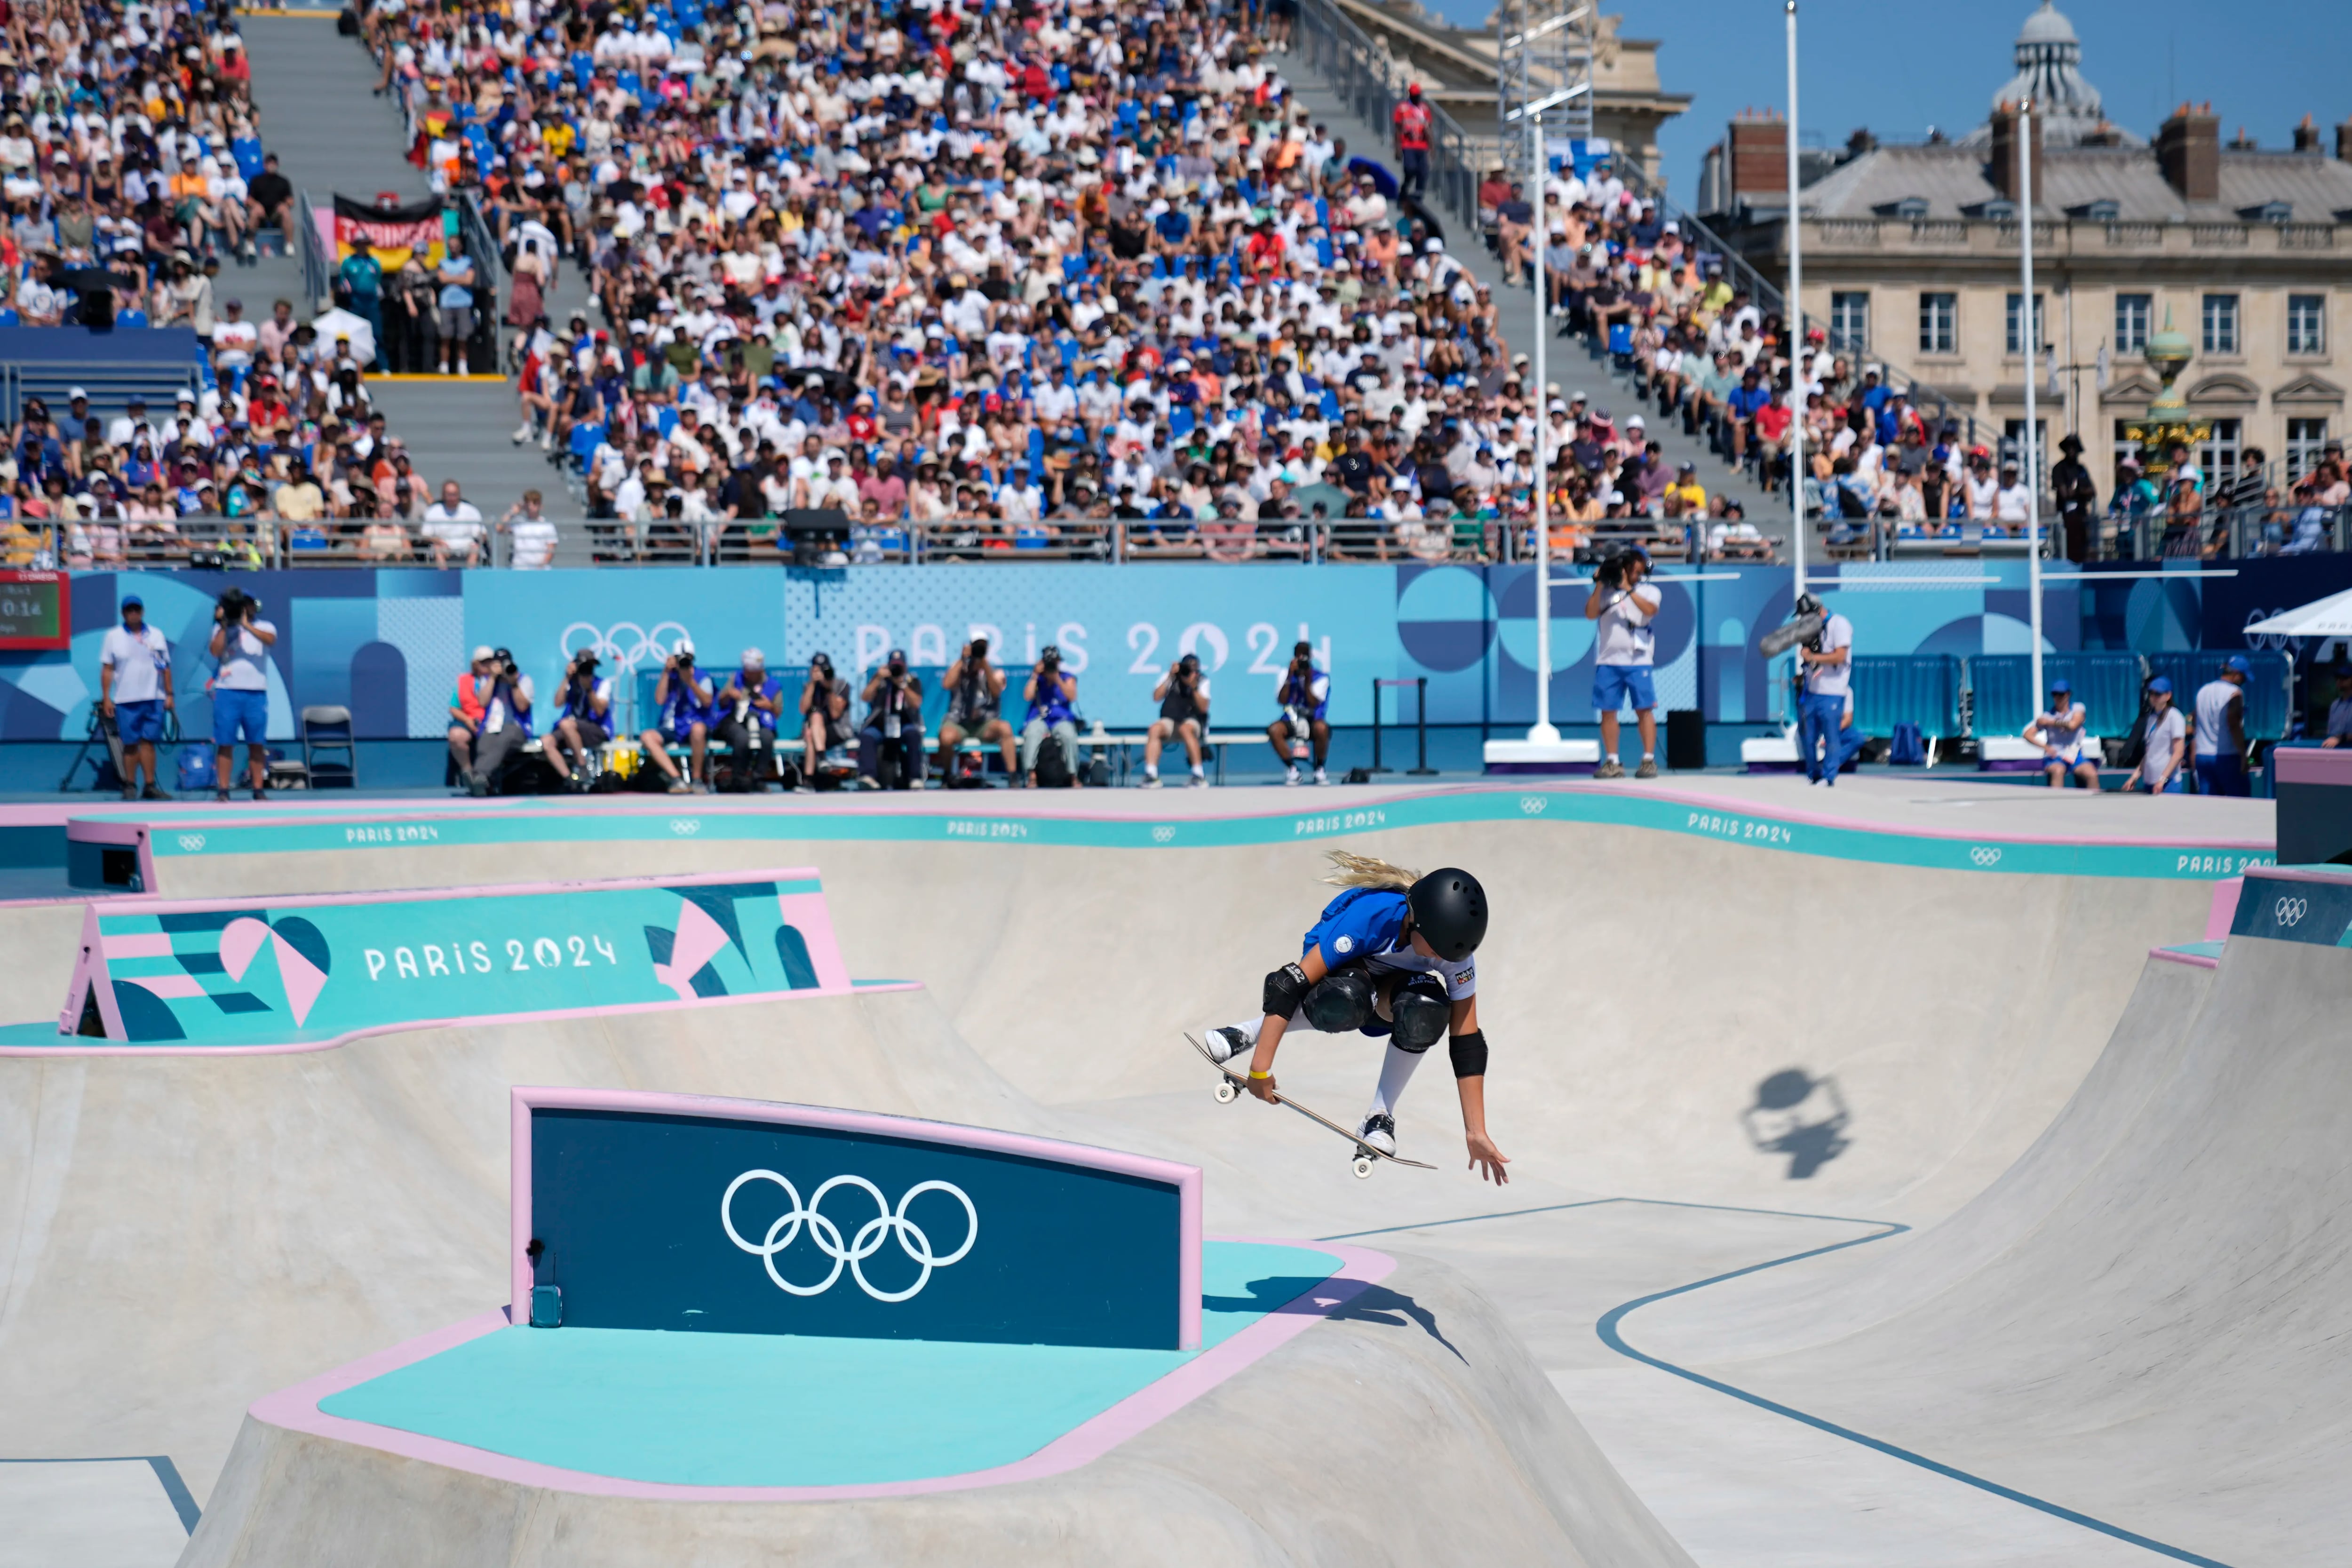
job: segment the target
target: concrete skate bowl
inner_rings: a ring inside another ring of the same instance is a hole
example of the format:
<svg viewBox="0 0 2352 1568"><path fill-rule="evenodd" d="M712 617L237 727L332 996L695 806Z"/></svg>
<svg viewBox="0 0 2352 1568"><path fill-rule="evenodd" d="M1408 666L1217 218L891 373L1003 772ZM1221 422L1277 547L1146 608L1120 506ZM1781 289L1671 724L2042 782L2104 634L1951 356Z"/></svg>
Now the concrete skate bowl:
<svg viewBox="0 0 2352 1568"><path fill-rule="evenodd" d="M697 1561L900 1561L925 1552L972 1562L1315 1561L1339 1542L1362 1562L1430 1561L1464 1541L1495 1560L1670 1565L1688 1563L1584 1436L1492 1305L1444 1267L1383 1253L1364 1282L1303 1307L1278 1297L1257 1305L1301 1328L1241 1372L1208 1383L1081 1465L928 1497L642 1497L593 1484L520 1482L304 1431L241 1414L264 1396L473 1318L506 1294L510 1255L508 1087L519 1083L632 1088L842 1105L1060 1138L1115 1142L1118 1130L1030 1100L964 1046L925 990L817 989L788 1000L734 995L698 1006L580 1009L467 1024L432 1023L246 1055L197 1039L77 1042L0 1058L0 1117L16 1158L0 1164L0 1254L8 1259L0 1330L0 1459L161 1455L205 1516L185 1562L647 1562L689 1552ZM214 960L237 927L227 912L128 900L109 920L172 923L173 952L212 990L162 989L173 1006L200 1011L225 983ZM339 941L331 909L294 901L247 912L272 933L247 941L238 984L273 1008L285 998L268 971L291 910ZM0 1533L86 1562L91 1538L39 1515L56 1489L0 1492ZM121 1474L75 1499L85 1510L135 1514L156 1487L145 1466L112 1465ZM140 929L105 930L117 986L133 986L167 960ZM110 1561L161 1563L181 1549L117 1521ZM1213 1304L1259 1293L1247 1277L1205 1281ZM339 951L313 1023L352 974ZM417 918L405 900L353 906L396 921ZM64 1470L0 1463L0 1482ZM1213 1160L1210 1180L1238 1193L1242 1176ZM862 1406L902 1391L866 1389Z"/></svg>
<svg viewBox="0 0 2352 1568"><path fill-rule="evenodd" d="M2087 1081L2036 1145L1973 1204L1918 1235L1689 1291L1629 1311L1611 1326L1635 1352L1963 1471L1974 1484L2011 1488L2029 1507L2087 1515L2105 1542L2084 1536L2077 1561L2149 1560L2309 1565L2341 1562L2352 1509L2343 1480L2352 1456L2343 1356L2352 1254L2344 1219L2352 1188L2341 1132L2352 1092L2341 1045L2352 976L2341 942L2352 889L2342 879L2248 878L2235 930L2211 973L2152 960L2129 1010Z"/></svg>
<svg viewBox="0 0 2352 1568"><path fill-rule="evenodd" d="M1459 863L1480 872L1503 915L1482 958L1482 1021L1496 1047L1492 1121L1518 1178L1499 1194L1451 1170L1348 1179L1343 1144L1255 1106L1218 1107L1174 1031L1238 1017L1315 908L1326 837L1262 834L1249 843L1155 842L1066 845L1010 836L767 838L759 853L822 868L845 949L863 972L919 978L928 992L789 1004L826 1016L920 1017L978 1075L867 1081L813 1047L779 1081L759 1035L691 1044L688 1084L663 1044L616 1032L548 1066L472 1071L472 1082L623 1082L895 1109L1091 1140L1204 1166L1215 1230L1342 1238L1450 1268L1486 1300L1669 1529L1706 1562L2117 1563L2173 1543L2169 1518L2141 1517L2120 1442L2087 1446L2107 1479L2077 1493L2006 1458L2004 1421L2044 1421L2032 1393L1999 1381L1963 1400L1985 1363L1958 1364L1919 1314L1967 1283L1984 1291L1965 1352L1987 1352L1998 1323L2053 1358L2087 1356L2170 1306L2094 1292L2043 1341L2043 1308L1973 1258L2078 1210L2046 1174L2114 1110L2125 1039L2146 1044L2197 1010L2212 971L2144 960L2148 948L2206 935L2213 885L2206 875L2021 873L2017 840L1972 845L2001 855L1958 864L1806 852L1630 824L1534 817L1341 828L1349 847L1417 866ZM1737 1482L1748 1419L1811 1435L1984 1505L1969 1516L1874 1476L1810 1500L1782 1471ZM1303 1035L1284 1050L1284 1085L1319 1109L1351 1117L1373 1069L1361 1043ZM272 1388L479 1308L484 1296L444 1290L424 1310L270 1364ZM314 880L480 882L429 847L396 863L321 854L247 864ZM742 862L743 848L680 834L656 847L587 847L605 873ZM1450 1168L1457 1135L1444 1069L1431 1067L1409 1096L1403 1135ZM1973 1412L1949 1454L1937 1423L1871 1425L1900 1388ZM307 1436L255 1450L254 1486L312 1465ZM1801 1370L1846 1336L1873 1348L1867 1376ZM858 1070L906 1075L929 1050L890 1038ZM1856 1517L1925 1519L1927 1540L1849 1530ZM567 1502L550 1519L585 1520L617 1530L629 1507ZM1822 1415L1803 1397L1815 1375L1854 1400ZM1781 1259L1794 1260L1617 1314L1627 1304ZM499 1152L487 1128L470 1142L477 1170L493 1172ZM1801 1368L1750 1399L1742 1373ZM583 843L530 847L576 873ZM419 1058L397 1106L432 1081L430 1054ZM1717 1381L1734 1395L1632 1358L1638 1353ZM406 1036L328 1054L367 1062ZM2202 1537L2210 1561L2263 1560ZM1666 1410L1652 1390L1672 1386L1698 1403ZM213 1428L215 1467L234 1419ZM1621 1351L1594 1332L1612 1315Z"/></svg>

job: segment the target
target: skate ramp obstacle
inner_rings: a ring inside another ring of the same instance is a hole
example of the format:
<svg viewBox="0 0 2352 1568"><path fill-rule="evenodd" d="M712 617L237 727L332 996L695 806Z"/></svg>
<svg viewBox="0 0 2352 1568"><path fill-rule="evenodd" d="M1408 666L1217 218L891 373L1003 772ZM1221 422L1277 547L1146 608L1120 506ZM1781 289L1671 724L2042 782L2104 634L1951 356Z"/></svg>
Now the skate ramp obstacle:
<svg viewBox="0 0 2352 1568"><path fill-rule="evenodd" d="M2001 1179L1947 1221L1909 1237L1696 1290L1630 1313L1619 1327L1635 1350L2018 1492L2033 1506L2064 1510L2179 1562L2318 1567L2341 1562L2352 1506L2343 1478L2352 1464L2352 1373L2339 1350L2352 1331L2352 1169L2342 1153L2352 1087L2342 1022L2352 1004L2352 873L2286 868L2248 873L2217 968L2152 958L2104 1055L2047 1131Z"/></svg>
<svg viewBox="0 0 2352 1568"><path fill-rule="evenodd" d="M429 1562L464 1568L599 1568L667 1560L730 1566L782 1562L954 1562L986 1568L1118 1563L1141 1565L1495 1563L1622 1568L1687 1568L1690 1562L1617 1477L1487 1300L1443 1266L1330 1244L1237 1245L1210 1243L1208 1347L1029 1458L993 1473L814 1489L817 1494L635 1483L517 1471L475 1449L465 1465L439 1463L282 1422L274 1398L247 1416L183 1568L263 1568L331 1561L354 1568ZM805 1406L831 1396L868 1422L898 1423L898 1461L940 1442L906 1421L918 1403L940 1400L942 1375L920 1384L884 1381L854 1358L855 1380L777 1388L746 1448L767 1440L770 1462L789 1462ZM1173 1353L914 1345L929 1353L1103 1357ZM792 1342L763 1336L653 1335L689 1352L720 1355L740 1337L765 1347ZM575 1332L493 1326L475 1338L554 1345ZM1323 1268L1332 1272L1279 1305L1270 1300ZM1035 1391L1015 1397L1007 1423L1022 1420ZM834 1341L859 1357L872 1345Z"/></svg>
<svg viewBox="0 0 2352 1568"><path fill-rule="evenodd" d="M1321 1560L1330 1542L1294 1532L1302 1510L1276 1495L1297 1486L1368 1528L1402 1505L1475 1531L1499 1561L1675 1563L1679 1557L1622 1493L1538 1379L1509 1391L1494 1380L1526 1356L1466 1290L1444 1315L1389 1285L1395 1259L1348 1245L1201 1240L1199 1170L1067 1143L901 1118L698 1097L521 1088L514 1091L513 1301L256 1403L186 1563L369 1562L393 1541L408 1561L497 1563L538 1561L551 1527L567 1562L631 1560L586 1542L666 1528L670 1554L711 1561L703 1542L743 1529L824 1559L907 1560L940 1521L908 1511L934 1496L967 1494L958 1562L1175 1561L1168 1537L1241 1537L1254 1561ZM1155 1442L1160 1428L1238 1380L1295 1396L1283 1419ZM1381 1327L1346 1395L1302 1376L1291 1350L1349 1320ZM1433 1486L1432 1449L1466 1449L1485 1460L1469 1488ZM1468 1440L1433 1442L1429 1415L1396 1400L1442 1393ZM742 1234L748 1184L782 1192L789 1206L748 1240ZM1368 1424L1402 1435L1373 1465L1339 1435ZM1283 1462L1306 1410L1315 1410L1316 1442ZM1416 1561L1388 1538L1370 1561Z"/></svg>
<svg viewBox="0 0 2352 1568"><path fill-rule="evenodd" d="M53 1029L24 1025L0 1031L0 1049L298 1050L320 1048L367 1033L466 1019L544 1017L732 1001L792 993L838 994L850 989L817 875L799 869L485 887L455 898L444 892L335 894L248 900L95 901L84 910L82 941L64 1009Z"/></svg>

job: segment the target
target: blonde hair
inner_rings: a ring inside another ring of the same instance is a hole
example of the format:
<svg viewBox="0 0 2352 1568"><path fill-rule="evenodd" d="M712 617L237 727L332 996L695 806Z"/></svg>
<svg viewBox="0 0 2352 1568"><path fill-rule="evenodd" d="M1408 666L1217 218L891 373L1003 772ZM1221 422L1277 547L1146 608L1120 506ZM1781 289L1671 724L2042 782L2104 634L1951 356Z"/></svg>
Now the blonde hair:
<svg viewBox="0 0 2352 1568"><path fill-rule="evenodd" d="M1379 888L1402 891L1409 890L1420 879L1420 873L1401 868L1379 858L1335 849L1328 856L1334 868L1334 873L1323 879L1326 884L1346 888Z"/></svg>

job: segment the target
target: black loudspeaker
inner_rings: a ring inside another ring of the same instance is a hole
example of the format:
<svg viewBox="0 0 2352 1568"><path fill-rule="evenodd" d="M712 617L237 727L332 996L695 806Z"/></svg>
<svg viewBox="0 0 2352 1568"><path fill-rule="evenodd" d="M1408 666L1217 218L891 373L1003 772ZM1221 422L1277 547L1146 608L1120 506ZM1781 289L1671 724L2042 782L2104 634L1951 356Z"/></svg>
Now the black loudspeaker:
<svg viewBox="0 0 2352 1568"><path fill-rule="evenodd" d="M828 552L844 548L851 523L847 513L840 508L792 508L783 512L782 533L789 542L793 561L801 564L816 564Z"/></svg>
<svg viewBox="0 0 2352 1568"><path fill-rule="evenodd" d="M1700 771L1706 766L1706 722L1703 712L1697 710L1673 710L1666 716L1665 763L1671 771Z"/></svg>

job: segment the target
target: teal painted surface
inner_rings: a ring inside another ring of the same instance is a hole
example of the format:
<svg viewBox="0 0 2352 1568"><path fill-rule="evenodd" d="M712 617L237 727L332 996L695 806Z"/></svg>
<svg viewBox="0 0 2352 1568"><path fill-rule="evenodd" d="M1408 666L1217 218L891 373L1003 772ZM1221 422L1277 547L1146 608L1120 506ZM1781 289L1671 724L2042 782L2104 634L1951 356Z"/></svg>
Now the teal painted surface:
<svg viewBox="0 0 2352 1568"><path fill-rule="evenodd" d="M445 1018L505 1016L808 990L840 968L819 882L798 879L582 886L527 893L423 894L272 908L266 900L215 911L148 913L101 908L98 920L110 976L129 1043L245 1047L332 1039L357 1030ZM169 951L132 955L130 947L159 945Z"/></svg>
<svg viewBox="0 0 2352 1568"><path fill-rule="evenodd" d="M1018 1461L1191 1360L1195 1352L1018 1345L515 1327L502 1329L320 1401L323 1413L466 1445L517 1458L607 1477L668 1484L740 1487L832 1486L912 1480L967 1473ZM1321 1250L1212 1241L1203 1245L1203 1350L1222 1342L1336 1271L1339 1259Z"/></svg>
<svg viewBox="0 0 2352 1568"><path fill-rule="evenodd" d="M2221 941L2214 940L2169 944L2162 951L2218 960L2222 954L2225 943Z"/></svg>
<svg viewBox="0 0 2352 1568"><path fill-rule="evenodd" d="M200 834L159 827L151 842L158 858L363 849L424 843L457 847L525 842L601 843L699 838L753 843L821 840L997 842L1142 849L1245 846L1336 837L1368 831L1479 821L1528 819L1627 826L1782 851L1880 864L2011 873L2202 879L2237 875L2274 863L2272 854L2196 844L2032 843L1993 837L1978 839L1927 837L1864 827L1823 826L1759 812L1717 810L1670 798L1535 788L1521 791L1471 791L1389 801L1356 808L1209 820L1053 818L959 815L951 811L885 815L824 811L626 813L551 811L514 816L454 813L353 824L318 823L293 816L231 826L213 821Z"/></svg>

